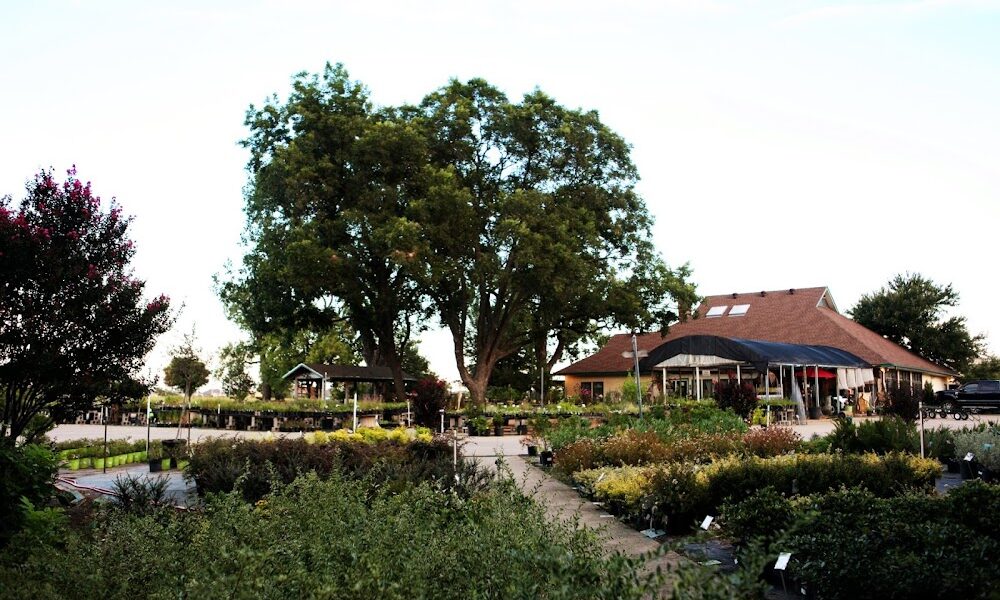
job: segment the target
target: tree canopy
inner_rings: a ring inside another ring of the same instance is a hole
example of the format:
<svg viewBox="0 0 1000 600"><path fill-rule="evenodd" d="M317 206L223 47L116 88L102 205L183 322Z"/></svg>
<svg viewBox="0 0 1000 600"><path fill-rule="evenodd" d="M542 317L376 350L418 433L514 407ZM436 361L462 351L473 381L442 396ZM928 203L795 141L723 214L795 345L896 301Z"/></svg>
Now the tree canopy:
<svg viewBox="0 0 1000 600"><path fill-rule="evenodd" d="M164 371L165 375L164 381L167 385L178 389L188 399L201 387L208 383L210 373L205 363L201 358L198 351L194 346L194 335L185 335L183 343L171 352L171 359Z"/></svg>
<svg viewBox="0 0 1000 600"><path fill-rule="evenodd" d="M75 166L60 185L49 171L43 171L28 183L26 196L16 207L9 195L0 199L0 405L0 443L13 444L22 433L28 439L46 430L54 420L89 408L99 396L125 396L149 382L139 382L137 374L159 335L168 329L172 321L167 297L161 295L152 300L144 300L144 282L134 277L130 264L136 250L127 233L131 219L123 216L117 202L104 203L92 193L91 185L76 178Z"/></svg>
<svg viewBox="0 0 1000 600"><path fill-rule="evenodd" d="M929 360L964 374L984 352L984 336L970 334L964 316L947 315L948 309L958 306L959 295L950 284L941 285L919 274L897 274L887 285L876 292L864 295L849 312L854 320L894 342Z"/></svg>
<svg viewBox="0 0 1000 600"><path fill-rule="evenodd" d="M514 103L487 82L477 78L466 83L454 81L427 96L414 113L425 133L431 176L425 196L412 202L420 269L416 276L440 321L452 332L457 369L475 401L482 401L495 364L524 347L536 346L539 364L543 363L550 340L556 343L550 366L567 346L603 326L621 326L631 329L665 328L678 317L677 305L693 303L696 297L686 269L670 270L655 251L650 238L651 218L634 188L638 176L626 142L602 123L596 112L566 109L538 89Z"/></svg>
<svg viewBox="0 0 1000 600"><path fill-rule="evenodd" d="M246 328L266 335L278 329L345 319L357 334L366 363L388 365L393 371L398 396L402 398L402 359L415 331L432 315L451 332L458 371L475 400L482 400L496 362L527 347L535 349L541 363L553 364L567 349L606 325L639 330L666 327L697 300L686 267L670 270L654 249L650 236L651 219L634 188L637 179L628 144L601 122L596 112L565 109L539 90L514 103L484 80L452 81L415 106L373 107L364 86L350 79L342 66L328 66L321 75L298 74L287 102L274 99L248 112L251 181L246 203L248 252L239 271L220 287L224 299L238 308Z"/></svg>
<svg viewBox="0 0 1000 600"><path fill-rule="evenodd" d="M413 170L419 169L420 139L416 131L398 119L392 110L374 111L363 86L350 80L341 66L328 66L321 76L297 75L292 93L283 105L274 98L261 108L250 107L246 121L251 134L243 143L251 152L249 165L252 175L246 205L248 239L254 240L240 274L222 290L231 297L240 297L256 311L248 321L265 334L287 329L290 322L302 327L321 327L343 316L357 335L367 364L391 367L398 399L405 400L402 375L402 350L410 340L416 316L422 312L419 292L406 271L407 256L399 244ZM259 289L265 298L253 298Z"/></svg>

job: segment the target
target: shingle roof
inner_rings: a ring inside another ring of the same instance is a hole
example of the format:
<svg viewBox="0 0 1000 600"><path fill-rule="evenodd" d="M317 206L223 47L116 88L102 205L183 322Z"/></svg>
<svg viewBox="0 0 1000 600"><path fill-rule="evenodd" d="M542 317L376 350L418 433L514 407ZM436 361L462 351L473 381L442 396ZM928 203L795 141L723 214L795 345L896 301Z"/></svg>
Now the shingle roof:
<svg viewBox="0 0 1000 600"><path fill-rule="evenodd" d="M848 351L875 365L889 365L905 369L951 376L956 374L949 369L931 362L890 341L839 313L827 287L707 296L698 309L696 318L672 326L667 336L662 338L658 333L640 335L637 339L638 348L649 351L666 341L689 335L707 335L798 344L824 345ZM571 374L624 373L631 369L632 360L621 356L621 352L631 350L631 334L617 334L599 351L556 372L560 375ZM734 305L750 305L743 316L728 316ZM710 308L726 306L725 314L719 317L705 317Z"/></svg>

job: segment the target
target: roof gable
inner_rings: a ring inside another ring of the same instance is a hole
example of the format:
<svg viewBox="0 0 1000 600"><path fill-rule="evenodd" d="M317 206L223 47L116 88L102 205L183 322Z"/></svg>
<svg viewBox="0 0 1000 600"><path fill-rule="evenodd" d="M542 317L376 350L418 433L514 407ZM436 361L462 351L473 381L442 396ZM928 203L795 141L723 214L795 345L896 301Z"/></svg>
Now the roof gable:
<svg viewBox="0 0 1000 600"><path fill-rule="evenodd" d="M954 375L948 368L932 363L871 331L838 312L829 290L825 287L807 288L707 296L697 310L696 318L673 325L665 338L656 333L639 335L639 349L651 350L664 342L690 335L705 335L796 344L828 346L841 349L856 355L873 365L891 365L906 369L946 375ZM632 360L621 356L622 351L631 350L629 334L619 334L612 337L603 349L555 373L564 374L624 373L632 368ZM720 316L707 317L710 308L726 306ZM732 307L747 305L743 314L731 316Z"/></svg>

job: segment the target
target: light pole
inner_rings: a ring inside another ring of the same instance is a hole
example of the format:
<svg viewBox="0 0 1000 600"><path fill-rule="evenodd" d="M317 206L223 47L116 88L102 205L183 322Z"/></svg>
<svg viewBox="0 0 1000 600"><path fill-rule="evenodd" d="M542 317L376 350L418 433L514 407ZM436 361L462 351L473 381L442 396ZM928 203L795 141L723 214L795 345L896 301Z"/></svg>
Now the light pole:
<svg viewBox="0 0 1000 600"><path fill-rule="evenodd" d="M639 413L639 418L642 419L642 394L639 370L639 358L648 356L648 352L644 350L640 352L637 348L637 336L633 332L631 341L632 345L632 351L627 351L622 353L623 358L634 358L634 373L635 379L637 400Z"/></svg>
<svg viewBox="0 0 1000 600"><path fill-rule="evenodd" d="M439 409L440 417L440 433L443 434L445 430L445 410L443 409Z"/></svg>

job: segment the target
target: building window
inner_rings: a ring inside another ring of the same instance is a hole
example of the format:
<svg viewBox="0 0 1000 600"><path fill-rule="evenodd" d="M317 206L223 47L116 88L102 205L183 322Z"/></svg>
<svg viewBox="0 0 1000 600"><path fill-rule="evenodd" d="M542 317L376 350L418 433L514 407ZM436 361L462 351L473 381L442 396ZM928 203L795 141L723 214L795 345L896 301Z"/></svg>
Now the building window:
<svg viewBox="0 0 1000 600"><path fill-rule="evenodd" d="M597 400L603 398L604 390L604 381L595 381L593 382L581 382L580 387L580 395Z"/></svg>

